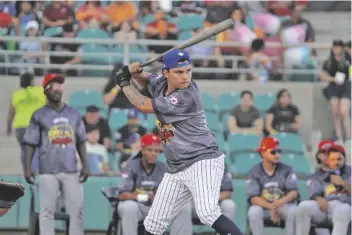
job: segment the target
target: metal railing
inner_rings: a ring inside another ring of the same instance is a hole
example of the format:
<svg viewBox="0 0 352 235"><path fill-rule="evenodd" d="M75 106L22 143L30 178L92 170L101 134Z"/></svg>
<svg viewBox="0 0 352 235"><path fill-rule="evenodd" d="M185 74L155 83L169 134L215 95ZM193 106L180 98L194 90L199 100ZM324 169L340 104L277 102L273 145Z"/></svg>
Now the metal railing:
<svg viewBox="0 0 352 235"><path fill-rule="evenodd" d="M17 51L7 50L0 50L0 57L4 57L4 62L0 62L0 68L8 69L12 67L42 69L46 72L51 69L62 69L63 65L50 63L50 56L60 57L67 56L75 57L79 55L82 59L80 64L72 64L64 68L69 69L73 69L79 71L87 70L102 71L111 71L116 60L117 56L119 61L125 64L129 63L132 56L145 60L157 54L154 53L131 53L131 45L136 45L144 47L151 46L173 46L179 44L180 40L151 40L143 39L132 41L118 41L114 39L98 39L76 38L67 38L41 37L37 39L49 46L51 43L68 44L78 44L83 45L87 44L100 45L104 45L108 48L107 52L86 52L82 51L74 52L63 52L46 50L44 51L32 52L16 50ZM240 74L253 72L253 69L243 68L238 68L238 62L245 60L246 56L222 55L224 61L231 61L232 68L211 68L197 67L192 70L198 73L236 73ZM294 69L282 67L276 72L283 74L318 74L321 69ZM235 47L244 46L237 42L216 42L213 40L208 40L200 43L201 45L205 45L213 47L219 46L224 47ZM18 60L14 62L13 58L20 58L25 55L35 55L43 58L41 63L27 63L22 60ZM314 49L326 49L330 48L330 43L307 43L296 46L302 46ZM0 39L5 42L8 41L21 42L25 40L34 40L26 37L10 36L5 36ZM104 65L85 63L85 59L89 56L103 59L105 63ZM269 48L286 47L276 42L267 42L265 46ZM192 55L192 59L204 59L204 55ZM121 50L116 52L108 50L116 46L120 46ZM205 58L213 61L219 58L213 55ZM275 57L271 59L274 61L280 60L280 57Z"/></svg>

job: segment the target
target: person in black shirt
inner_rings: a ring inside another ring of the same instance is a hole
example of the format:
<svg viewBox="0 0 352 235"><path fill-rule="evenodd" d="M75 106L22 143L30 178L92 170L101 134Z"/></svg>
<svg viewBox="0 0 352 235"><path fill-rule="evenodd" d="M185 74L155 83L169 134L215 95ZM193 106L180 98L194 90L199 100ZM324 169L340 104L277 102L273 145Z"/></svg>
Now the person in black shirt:
<svg viewBox="0 0 352 235"><path fill-rule="evenodd" d="M67 76L77 76L77 71L73 69L69 68L74 64L79 64L82 58L78 55L74 56L62 56L56 55L58 56L50 56L50 63L53 64L58 64L63 65L61 69L53 69L53 72L58 73L66 73ZM56 52L79 52L79 47L80 45L76 43L54 43L51 47L51 51ZM62 34L57 36L57 37L68 38L74 38L75 34L74 29L72 24L65 24L62 28L63 28L63 30Z"/></svg>
<svg viewBox="0 0 352 235"><path fill-rule="evenodd" d="M336 136L339 141L343 142L343 129L345 133L345 139L348 140L351 138L350 114L351 98L351 82L349 74L350 61L346 57L344 51L344 43L340 40L334 40L333 43L330 54L330 57L324 62L323 69L320 76L322 81L326 81L330 83L324 90L324 95L328 100L330 104L332 112L335 131ZM343 125L342 129L341 120Z"/></svg>
<svg viewBox="0 0 352 235"><path fill-rule="evenodd" d="M351 40L349 41L347 41L344 46L346 47L344 47L345 49L345 55L346 59L350 62L351 65Z"/></svg>
<svg viewBox="0 0 352 235"><path fill-rule="evenodd" d="M84 123L86 128L90 125L94 125L99 129L100 135L98 142L98 143L103 145L108 151L110 146L111 141L110 136L110 130L109 125L107 120L101 117L100 116L99 112L99 108L94 105L91 105L87 107L86 112L87 112L82 119Z"/></svg>
<svg viewBox="0 0 352 235"><path fill-rule="evenodd" d="M139 137L144 135L148 132L145 128L140 125L139 126L138 111L135 109L130 109L128 113L128 119L127 124L120 128L115 135L116 141L116 150L122 153L130 153L131 151L131 141L129 141L131 136L137 134L139 135Z"/></svg>
<svg viewBox="0 0 352 235"><path fill-rule="evenodd" d="M265 127L267 132L272 135L278 132L287 132L298 133L301 123L300 113L297 107L293 105L291 99L291 95L287 89L282 89L278 91L276 103L271 106L267 113L265 120Z"/></svg>
<svg viewBox="0 0 352 235"><path fill-rule="evenodd" d="M104 97L104 103L109 106L109 113L112 108L116 108L125 109L132 108L132 105L118 85L116 83L114 79L114 74L115 76L116 72L122 69L123 65L119 63L114 66L114 68L109 77L108 83L105 86L103 91Z"/></svg>

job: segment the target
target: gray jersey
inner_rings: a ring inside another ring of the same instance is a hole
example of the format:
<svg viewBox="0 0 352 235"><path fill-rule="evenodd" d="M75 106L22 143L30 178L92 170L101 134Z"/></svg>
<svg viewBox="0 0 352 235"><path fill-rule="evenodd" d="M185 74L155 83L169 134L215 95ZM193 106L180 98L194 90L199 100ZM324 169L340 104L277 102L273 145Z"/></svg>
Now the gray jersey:
<svg viewBox="0 0 352 235"><path fill-rule="evenodd" d="M63 108L59 111L56 110L46 105L39 109L33 114L29 125L24 136L23 143L39 147L39 174L53 174L63 172L77 172L76 145L86 142L86 130L80 114L76 109L65 104Z"/></svg>
<svg viewBox="0 0 352 235"><path fill-rule="evenodd" d="M142 160L139 158L137 159L129 160L127 163L123 173L122 172L122 177L119 186L119 192L135 192L138 194L143 194L147 193L151 191L155 191L159 185L167 168L165 163L157 161L152 171L148 174L145 170L142 164Z"/></svg>
<svg viewBox="0 0 352 235"><path fill-rule="evenodd" d="M289 192L297 189L297 178L291 167L287 165L282 163L278 163L275 171L273 175L269 176L265 171L261 162L253 167L250 171L248 176L247 189L247 194L249 202L252 197L259 196L268 201L271 202L284 196Z"/></svg>
<svg viewBox="0 0 352 235"><path fill-rule="evenodd" d="M337 174L341 176L344 180L351 184L351 166L346 166L338 172L329 172L318 170L311 176L307 183L309 190L309 197L312 198L315 196L320 196L325 197L328 201L337 200L346 203L351 204L351 196L340 186L333 185L330 181L330 174Z"/></svg>
<svg viewBox="0 0 352 235"><path fill-rule="evenodd" d="M232 175L228 170L227 166L225 164L225 168L223 178L222 178L220 191L222 192L223 191L233 191L232 180Z"/></svg>
<svg viewBox="0 0 352 235"><path fill-rule="evenodd" d="M163 76L153 74L149 80L148 86L148 90L152 98L153 109L156 115L158 132L163 144L164 153L167 161L169 172L173 173L181 171L194 163L200 160L216 158L223 154L218 148L214 134L210 130L206 121L204 110L198 87L192 79L191 86L185 89L177 90L165 97L164 93L167 87L167 80Z"/></svg>

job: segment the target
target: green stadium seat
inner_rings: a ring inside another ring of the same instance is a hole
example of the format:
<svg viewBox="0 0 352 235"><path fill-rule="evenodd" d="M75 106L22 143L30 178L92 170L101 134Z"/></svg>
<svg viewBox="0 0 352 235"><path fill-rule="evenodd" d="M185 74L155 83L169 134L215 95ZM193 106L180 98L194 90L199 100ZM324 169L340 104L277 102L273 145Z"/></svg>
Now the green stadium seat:
<svg viewBox="0 0 352 235"><path fill-rule="evenodd" d="M154 14L149 14L145 16L142 21L144 23L142 24L147 24L151 23L155 21L155 17Z"/></svg>
<svg viewBox="0 0 352 235"><path fill-rule="evenodd" d="M221 151L223 151L226 155L227 151L227 144L222 133L219 134L219 133L214 136L216 136L216 140L219 147Z"/></svg>
<svg viewBox="0 0 352 235"><path fill-rule="evenodd" d="M241 231L244 232L246 231L247 223L247 210L248 206L247 195L247 185L246 180L239 179L235 179L231 182L233 182L233 189L234 189L232 193L231 198L236 204L236 208L237 207L234 220Z"/></svg>
<svg viewBox="0 0 352 235"><path fill-rule="evenodd" d="M110 64L110 57L105 55L101 56L97 56L97 54L83 54L85 53L94 53L92 52L99 53L108 53L110 52L107 46L96 44L86 44L81 46L80 45L80 49L83 53L82 57L81 58L83 63L86 64L102 65L106 65Z"/></svg>
<svg viewBox="0 0 352 235"><path fill-rule="evenodd" d="M82 29L77 35L76 37L79 38L99 39L107 39L111 38L109 34L105 31L100 29Z"/></svg>
<svg viewBox="0 0 352 235"><path fill-rule="evenodd" d="M77 91L72 94L69 99L68 104L76 108L81 108L85 109L88 105L93 105L97 106L101 111L106 110L105 104L104 103L102 94L100 92L89 90L83 90L81 91Z"/></svg>
<svg viewBox="0 0 352 235"><path fill-rule="evenodd" d="M111 132L115 133L116 131L127 123L127 110L113 109L112 109L110 113L109 120L109 125Z"/></svg>
<svg viewBox="0 0 352 235"><path fill-rule="evenodd" d="M219 108L219 110L220 114L224 113L229 112L236 106L239 104L240 96L240 94L235 92L232 92L228 93L223 93L216 98Z"/></svg>
<svg viewBox="0 0 352 235"><path fill-rule="evenodd" d="M303 154L305 151L305 147L302 141L300 136L296 134L292 133L280 132L281 133L274 134L273 137L274 137L280 141L280 148L282 149L283 153L298 153Z"/></svg>
<svg viewBox="0 0 352 235"><path fill-rule="evenodd" d="M166 159L164 153L160 153L160 155L158 157L158 161L160 161L166 163Z"/></svg>
<svg viewBox="0 0 352 235"><path fill-rule="evenodd" d="M146 48L143 47L138 45L130 45L129 48L130 53L129 56L129 62L143 62L147 60L147 56L148 57Z"/></svg>
<svg viewBox="0 0 352 235"><path fill-rule="evenodd" d="M308 158L303 155L291 154L293 153L289 154L281 154L280 161L292 167L294 171L298 175L309 175L314 172L312 172L312 168L309 162Z"/></svg>
<svg viewBox="0 0 352 235"><path fill-rule="evenodd" d="M108 165L110 170L116 171L120 170L119 169L120 153L118 152L114 152L116 153L108 153ZM111 147L115 148L116 141L113 141L112 142ZM115 140L115 138L113 139Z"/></svg>
<svg viewBox="0 0 352 235"><path fill-rule="evenodd" d="M62 27L49 27L51 28L46 28L48 29L44 30L44 35L42 36L47 37L53 37L58 35L62 35L61 34L63 31Z"/></svg>
<svg viewBox="0 0 352 235"><path fill-rule="evenodd" d="M118 45L116 46L115 46L110 49L112 56L109 57L111 58L109 58L112 64L123 63L123 56L124 50L123 46L119 45Z"/></svg>
<svg viewBox="0 0 352 235"><path fill-rule="evenodd" d="M249 152L247 153L255 152L255 149L259 146L260 140L260 136L259 136L252 134L233 133L229 135L227 140L229 152L232 155L243 152Z"/></svg>
<svg viewBox="0 0 352 235"><path fill-rule="evenodd" d="M213 134L222 134L223 132L223 128L221 124L221 122L219 122L219 118L217 113L210 112L206 112L205 114L208 125L211 131L215 133Z"/></svg>
<svg viewBox="0 0 352 235"><path fill-rule="evenodd" d="M156 127L156 120L154 115L150 114L147 115L147 121L146 119L147 123L147 128L150 132L151 131Z"/></svg>
<svg viewBox="0 0 352 235"><path fill-rule="evenodd" d="M203 17L197 14L184 14L175 18L175 22L178 32L187 31L193 31L193 30L198 28L202 28L204 24L204 20Z"/></svg>
<svg viewBox="0 0 352 235"><path fill-rule="evenodd" d="M251 168L262 161L262 159L258 153L241 153L243 154L238 154L234 159L234 163L236 170L235 175L238 176L247 176Z"/></svg>
<svg viewBox="0 0 352 235"><path fill-rule="evenodd" d="M223 126L223 128L225 132L228 131L228 122L229 114L224 114L223 112L223 115L220 115L221 122Z"/></svg>
<svg viewBox="0 0 352 235"><path fill-rule="evenodd" d="M186 40L192 37L192 31L181 31L183 32L179 32L178 35L178 40Z"/></svg>
<svg viewBox="0 0 352 235"><path fill-rule="evenodd" d="M207 93L206 92L202 92L201 94L201 98L203 105L205 111L212 112L217 112L218 110L217 103L216 105L215 101L212 96L211 96Z"/></svg>
<svg viewBox="0 0 352 235"><path fill-rule="evenodd" d="M268 93L266 94L256 94L254 97L254 105L262 114L267 112L271 106L275 103L276 99L276 97L274 93Z"/></svg>
<svg viewBox="0 0 352 235"><path fill-rule="evenodd" d="M298 180L298 190L300 195L300 199L301 201L306 200L310 199L307 197L309 196L307 182L306 180Z"/></svg>

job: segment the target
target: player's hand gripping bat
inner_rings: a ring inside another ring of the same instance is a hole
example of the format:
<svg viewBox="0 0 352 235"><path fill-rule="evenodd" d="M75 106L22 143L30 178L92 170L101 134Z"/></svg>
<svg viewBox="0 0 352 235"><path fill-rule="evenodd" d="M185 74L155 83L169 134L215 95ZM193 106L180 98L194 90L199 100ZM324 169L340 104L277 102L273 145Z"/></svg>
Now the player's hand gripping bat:
<svg viewBox="0 0 352 235"><path fill-rule="evenodd" d="M141 63L141 68L161 59L167 53L172 50L177 49L184 49L194 45L210 38L228 29L233 27L234 23L232 19L230 18L228 19L223 21L213 26L202 31L195 36L185 41L165 52L149 60L142 64ZM117 77L121 75L122 75L123 71L121 70L114 75Z"/></svg>

